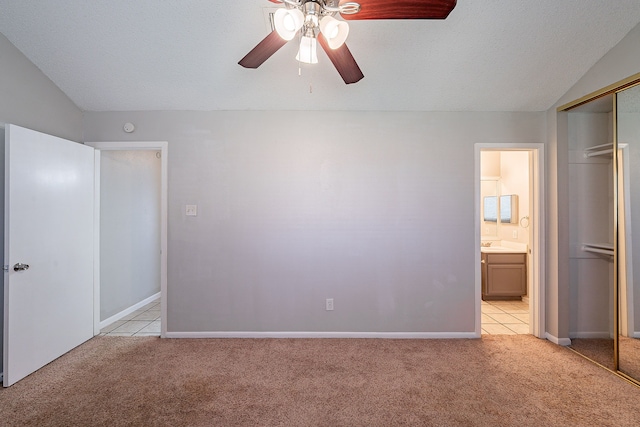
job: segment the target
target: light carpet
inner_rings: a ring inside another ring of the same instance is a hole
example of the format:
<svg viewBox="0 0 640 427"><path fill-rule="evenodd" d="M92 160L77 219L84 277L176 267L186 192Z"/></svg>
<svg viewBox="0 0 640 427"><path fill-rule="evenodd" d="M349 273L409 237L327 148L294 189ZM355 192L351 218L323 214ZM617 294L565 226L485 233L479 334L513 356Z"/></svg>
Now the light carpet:
<svg viewBox="0 0 640 427"><path fill-rule="evenodd" d="M640 389L624 381L567 349L527 335L487 336L472 340L297 339L163 339L148 337L96 337L11 387L0 391L0 424L10 426L398 426L640 426Z"/></svg>

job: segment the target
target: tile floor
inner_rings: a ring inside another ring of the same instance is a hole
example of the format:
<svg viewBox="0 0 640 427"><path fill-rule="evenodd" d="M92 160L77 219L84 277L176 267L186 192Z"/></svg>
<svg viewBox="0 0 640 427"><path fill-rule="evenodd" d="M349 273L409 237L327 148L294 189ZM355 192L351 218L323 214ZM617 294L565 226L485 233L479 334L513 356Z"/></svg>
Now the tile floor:
<svg viewBox="0 0 640 427"><path fill-rule="evenodd" d="M529 334L529 304L522 301L481 301L481 312L482 334L491 334L495 335L502 334L506 334L510 335L517 334Z"/></svg>
<svg viewBox="0 0 640 427"><path fill-rule="evenodd" d="M161 327L160 314L160 300L158 299L135 311L101 330L100 335L117 336L160 336Z"/></svg>

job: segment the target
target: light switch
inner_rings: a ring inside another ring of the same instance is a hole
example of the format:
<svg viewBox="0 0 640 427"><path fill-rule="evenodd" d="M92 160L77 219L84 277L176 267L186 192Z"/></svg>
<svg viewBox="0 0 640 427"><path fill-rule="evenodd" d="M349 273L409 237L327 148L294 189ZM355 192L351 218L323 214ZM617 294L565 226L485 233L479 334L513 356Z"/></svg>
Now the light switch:
<svg viewBox="0 0 640 427"><path fill-rule="evenodd" d="M197 205L186 205L186 216L197 216Z"/></svg>

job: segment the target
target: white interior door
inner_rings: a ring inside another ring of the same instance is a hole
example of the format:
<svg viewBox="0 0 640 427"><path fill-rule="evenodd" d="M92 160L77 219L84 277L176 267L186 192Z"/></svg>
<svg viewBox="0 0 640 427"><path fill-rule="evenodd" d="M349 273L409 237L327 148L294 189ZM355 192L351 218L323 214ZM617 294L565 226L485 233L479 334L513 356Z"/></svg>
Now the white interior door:
<svg viewBox="0 0 640 427"><path fill-rule="evenodd" d="M5 274L4 371L3 385L7 387L55 359L93 336L94 176L94 148L12 125L6 127L5 190L5 266L9 267ZM20 264L28 265L25 269L16 271Z"/></svg>

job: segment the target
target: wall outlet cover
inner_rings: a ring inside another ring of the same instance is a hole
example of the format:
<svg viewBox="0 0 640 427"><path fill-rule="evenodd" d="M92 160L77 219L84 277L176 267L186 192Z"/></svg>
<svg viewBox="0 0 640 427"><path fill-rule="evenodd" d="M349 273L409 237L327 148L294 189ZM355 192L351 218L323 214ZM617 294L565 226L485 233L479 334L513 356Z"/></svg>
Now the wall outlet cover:
<svg viewBox="0 0 640 427"><path fill-rule="evenodd" d="M197 205L186 205L186 216L197 216Z"/></svg>
<svg viewBox="0 0 640 427"><path fill-rule="evenodd" d="M333 298L329 298L327 299L326 300L326 311L330 311L334 310L334 303Z"/></svg>

